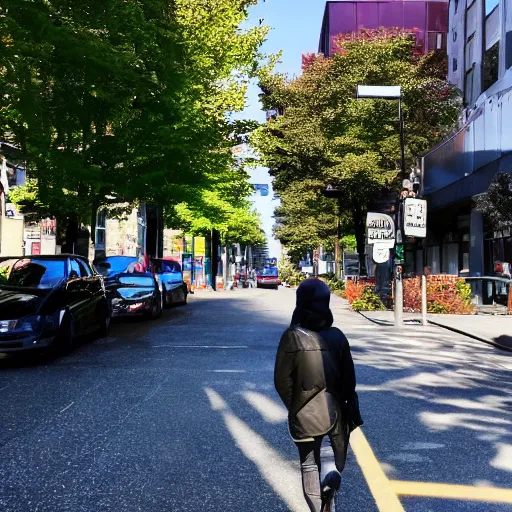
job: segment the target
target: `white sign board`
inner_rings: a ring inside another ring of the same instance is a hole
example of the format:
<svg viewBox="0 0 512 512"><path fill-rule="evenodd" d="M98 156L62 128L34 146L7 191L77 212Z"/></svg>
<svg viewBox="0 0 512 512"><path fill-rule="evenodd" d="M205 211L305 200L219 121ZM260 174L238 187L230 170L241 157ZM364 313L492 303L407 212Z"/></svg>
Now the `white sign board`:
<svg viewBox="0 0 512 512"><path fill-rule="evenodd" d="M369 245L378 244L383 247L393 248L395 243L395 225L393 219L386 214L369 212L367 215L366 223L367 233L367 242Z"/></svg>
<svg viewBox="0 0 512 512"><path fill-rule="evenodd" d="M390 253L390 249L387 245L382 246L382 244L374 244L373 246L373 250L372 257L375 263L386 263L389 259Z"/></svg>
<svg viewBox="0 0 512 512"><path fill-rule="evenodd" d="M427 234L427 203L425 200L410 198L406 198L404 206L404 232L405 236L425 238Z"/></svg>

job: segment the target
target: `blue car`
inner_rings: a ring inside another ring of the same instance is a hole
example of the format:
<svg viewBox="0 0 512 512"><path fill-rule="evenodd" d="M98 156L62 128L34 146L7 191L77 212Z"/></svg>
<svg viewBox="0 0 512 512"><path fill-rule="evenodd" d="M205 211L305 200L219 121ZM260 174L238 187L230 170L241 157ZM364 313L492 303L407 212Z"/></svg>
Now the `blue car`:
<svg viewBox="0 0 512 512"><path fill-rule="evenodd" d="M137 257L123 256L109 256L103 260L95 262L95 268L103 277L108 299L109 299L113 317L126 316L142 316L150 318L156 318L160 316L163 310L164 294L162 284L157 276L152 272L143 268Z"/></svg>
<svg viewBox="0 0 512 512"><path fill-rule="evenodd" d="M183 305L187 303L188 291L188 287L183 278L183 274L181 266L178 262L171 260L152 258L150 259L152 270L158 277L162 285L162 291L164 299L164 303L166 306L177 305Z"/></svg>

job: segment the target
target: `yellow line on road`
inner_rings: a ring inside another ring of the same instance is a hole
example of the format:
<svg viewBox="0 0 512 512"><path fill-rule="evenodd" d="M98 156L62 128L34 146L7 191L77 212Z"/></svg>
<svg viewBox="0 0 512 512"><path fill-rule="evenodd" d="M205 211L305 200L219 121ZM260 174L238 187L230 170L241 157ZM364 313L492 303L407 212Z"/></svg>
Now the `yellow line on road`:
<svg viewBox="0 0 512 512"><path fill-rule="evenodd" d="M361 429L361 427L352 432L350 440L350 444L361 469L380 512L405 512L403 507L398 498L396 493L373 452Z"/></svg>
<svg viewBox="0 0 512 512"><path fill-rule="evenodd" d="M429 483L423 482L391 481L390 483L395 493L402 495L424 497L428 497L476 501L503 503L508 503L512 504L512 489L458 485L452 484Z"/></svg>

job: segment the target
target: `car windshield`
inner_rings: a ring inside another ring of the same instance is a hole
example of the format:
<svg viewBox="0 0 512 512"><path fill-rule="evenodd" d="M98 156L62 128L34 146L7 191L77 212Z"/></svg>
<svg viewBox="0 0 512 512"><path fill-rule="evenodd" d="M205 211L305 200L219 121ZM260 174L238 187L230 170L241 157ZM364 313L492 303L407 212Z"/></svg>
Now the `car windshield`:
<svg viewBox="0 0 512 512"><path fill-rule="evenodd" d="M0 260L0 287L34 288L39 289L47 289L52 288L65 277L65 260L38 259L28 258L5 258Z"/></svg>
<svg viewBox="0 0 512 512"><path fill-rule="evenodd" d="M106 277L110 277L125 272L131 264L137 263L138 261L137 257L120 256L118 257L109 257L95 264L98 273Z"/></svg>
<svg viewBox="0 0 512 512"><path fill-rule="evenodd" d="M128 286L143 287L154 287L154 283L152 277L138 276L132 275L134 276L123 275L119 280L120 284Z"/></svg>
<svg viewBox="0 0 512 512"><path fill-rule="evenodd" d="M267 268L263 268L259 270L258 274L264 276L268 276L277 277L278 275L278 269L274 267L271 267Z"/></svg>

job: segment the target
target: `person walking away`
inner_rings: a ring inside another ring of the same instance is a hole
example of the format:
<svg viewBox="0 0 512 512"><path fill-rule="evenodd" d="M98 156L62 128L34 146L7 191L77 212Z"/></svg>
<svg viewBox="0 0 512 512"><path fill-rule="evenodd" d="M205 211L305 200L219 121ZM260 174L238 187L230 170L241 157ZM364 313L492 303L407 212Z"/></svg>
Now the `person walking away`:
<svg viewBox="0 0 512 512"><path fill-rule="evenodd" d="M334 512L334 496L340 485L347 454L350 432L363 423L360 415L357 395L355 391L356 383L355 372L349 344L341 330L332 327L333 317L330 307L330 288L322 281L313 278L303 281L297 289L296 304L290 327L283 333L277 352L274 375L275 387L289 413L288 418L289 432L298 449L300 460L304 495L311 512Z"/></svg>

